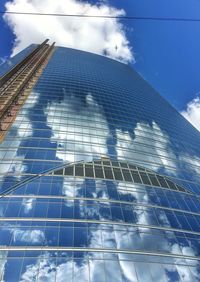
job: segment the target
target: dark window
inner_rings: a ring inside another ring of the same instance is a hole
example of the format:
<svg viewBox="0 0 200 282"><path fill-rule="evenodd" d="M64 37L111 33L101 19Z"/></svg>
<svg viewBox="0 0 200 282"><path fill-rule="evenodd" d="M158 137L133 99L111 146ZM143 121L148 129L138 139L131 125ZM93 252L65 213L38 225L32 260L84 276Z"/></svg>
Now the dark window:
<svg viewBox="0 0 200 282"><path fill-rule="evenodd" d="M168 186L165 180L162 176L157 175L157 177L161 187L168 188Z"/></svg>
<svg viewBox="0 0 200 282"><path fill-rule="evenodd" d="M145 171L145 169L140 167L138 167L138 170L141 171Z"/></svg>
<svg viewBox="0 0 200 282"><path fill-rule="evenodd" d="M119 163L115 161L112 161L112 166L119 167Z"/></svg>
<svg viewBox="0 0 200 282"><path fill-rule="evenodd" d="M149 185L151 185L150 181L146 173L144 172L140 172L140 175L144 184Z"/></svg>
<svg viewBox="0 0 200 282"><path fill-rule="evenodd" d="M93 166L91 165L85 164L85 176L88 177L94 177Z"/></svg>
<svg viewBox="0 0 200 282"><path fill-rule="evenodd" d="M123 169L122 170L124 178L125 182L126 181L132 182L132 178L130 173L129 170Z"/></svg>
<svg viewBox="0 0 200 282"><path fill-rule="evenodd" d="M59 169L59 170L54 171L54 175L63 175L63 169Z"/></svg>
<svg viewBox="0 0 200 282"><path fill-rule="evenodd" d="M129 168L132 169L136 170L138 168L136 166L129 164Z"/></svg>
<svg viewBox="0 0 200 282"><path fill-rule="evenodd" d="M152 183L152 185L156 186L160 186L158 181L155 175L153 174L148 174L149 177Z"/></svg>
<svg viewBox="0 0 200 282"><path fill-rule="evenodd" d="M110 161L103 161L103 165L110 166Z"/></svg>
<svg viewBox="0 0 200 282"><path fill-rule="evenodd" d="M95 169L95 177L98 178L104 178L103 171L101 166L96 166L94 167Z"/></svg>
<svg viewBox="0 0 200 282"><path fill-rule="evenodd" d="M95 164L100 164L101 166L101 161L94 161Z"/></svg>
<svg viewBox="0 0 200 282"><path fill-rule="evenodd" d="M167 179L165 179L170 189L177 190L177 189L175 185L171 180Z"/></svg>
<svg viewBox="0 0 200 282"><path fill-rule="evenodd" d="M132 177L134 182L137 183L142 183L141 179L140 178L139 173L135 171L131 171Z"/></svg>
<svg viewBox="0 0 200 282"><path fill-rule="evenodd" d="M108 179L113 179L113 174L111 168L112 167L104 167L105 178Z"/></svg>
<svg viewBox="0 0 200 282"><path fill-rule="evenodd" d="M126 168L128 168L128 165L125 163L120 163L121 167Z"/></svg>
<svg viewBox="0 0 200 282"><path fill-rule="evenodd" d="M84 164L76 164L75 167L75 176L84 176L83 165Z"/></svg>
<svg viewBox="0 0 200 282"><path fill-rule="evenodd" d="M114 176L116 180L123 180L123 178L121 172L119 168L113 168Z"/></svg>
<svg viewBox="0 0 200 282"><path fill-rule="evenodd" d="M73 166L69 166L65 168L65 170L64 174L67 175L73 175Z"/></svg>

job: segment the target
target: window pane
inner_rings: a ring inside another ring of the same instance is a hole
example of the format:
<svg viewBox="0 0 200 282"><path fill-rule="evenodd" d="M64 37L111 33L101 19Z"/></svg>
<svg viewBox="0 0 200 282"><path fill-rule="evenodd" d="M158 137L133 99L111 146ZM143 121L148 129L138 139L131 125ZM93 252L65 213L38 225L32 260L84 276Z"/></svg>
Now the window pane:
<svg viewBox="0 0 200 282"><path fill-rule="evenodd" d="M128 168L128 165L125 163L120 163L121 167L126 168Z"/></svg>
<svg viewBox="0 0 200 282"><path fill-rule="evenodd" d="M121 170L117 168L113 168L114 175L116 180L123 180L122 173L121 175Z"/></svg>
<svg viewBox="0 0 200 282"><path fill-rule="evenodd" d="M107 179L113 179L113 174L111 168L112 167L104 167L105 177Z"/></svg>
<svg viewBox="0 0 200 282"><path fill-rule="evenodd" d="M54 171L54 175L63 175L63 169L58 170Z"/></svg>
<svg viewBox="0 0 200 282"><path fill-rule="evenodd" d="M177 189L175 185L171 180L167 179L165 179L170 189L177 190Z"/></svg>
<svg viewBox="0 0 200 282"><path fill-rule="evenodd" d="M112 166L119 167L119 163L115 161L112 161Z"/></svg>
<svg viewBox="0 0 200 282"><path fill-rule="evenodd" d="M131 171L132 177L135 183L142 183L141 179L140 178L139 173L134 171Z"/></svg>
<svg viewBox="0 0 200 282"><path fill-rule="evenodd" d="M76 164L75 167L75 176L84 176L83 165L84 164Z"/></svg>
<svg viewBox="0 0 200 282"><path fill-rule="evenodd" d="M130 172L128 170L124 169L122 169L123 174L125 182L126 181L132 182L132 178Z"/></svg>
<svg viewBox="0 0 200 282"><path fill-rule="evenodd" d="M98 166L95 166L95 177L98 178L104 178L102 167Z"/></svg>
<svg viewBox="0 0 200 282"><path fill-rule="evenodd" d="M65 168L65 170L64 174L67 175L73 175L73 166L69 166Z"/></svg>
<svg viewBox="0 0 200 282"><path fill-rule="evenodd" d="M160 186L158 181L155 175L151 174L148 174L149 177L152 183L152 185L156 186Z"/></svg>
<svg viewBox="0 0 200 282"><path fill-rule="evenodd" d="M85 176L88 177L94 177L93 166L91 165L86 164L85 167Z"/></svg>
<svg viewBox="0 0 200 282"><path fill-rule="evenodd" d="M135 166L131 164L129 164L129 168L132 169L136 170L136 166Z"/></svg>
<svg viewBox="0 0 200 282"><path fill-rule="evenodd" d="M147 174L143 172L140 172L140 175L144 184L151 185L150 180L148 178Z"/></svg>
<svg viewBox="0 0 200 282"><path fill-rule="evenodd" d="M168 188L168 186L165 180L162 176L157 175L158 181L160 182L160 186L166 188Z"/></svg>

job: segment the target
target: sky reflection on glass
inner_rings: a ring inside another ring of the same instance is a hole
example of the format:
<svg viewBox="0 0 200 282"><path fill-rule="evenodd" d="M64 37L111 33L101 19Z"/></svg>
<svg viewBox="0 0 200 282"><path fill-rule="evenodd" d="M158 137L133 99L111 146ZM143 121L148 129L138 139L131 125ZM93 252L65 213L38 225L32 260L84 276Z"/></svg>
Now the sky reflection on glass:
<svg viewBox="0 0 200 282"><path fill-rule="evenodd" d="M1 232L0 243L2 247L43 247L45 251L1 251L1 278L5 281L65 281L66 276L71 281L199 281L200 272L199 263L195 258L199 256L199 232L200 228L199 201L195 194L184 193L167 189L122 181L95 179L87 179L69 176L42 175L28 182L12 192L10 196L0 199ZM1 145L0 155L1 159L1 173L5 175L1 180L1 192L16 183L59 166L79 161L89 162L103 158L125 161L132 164L139 165L156 173L167 175L176 183L191 191L198 193L199 185L200 150L198 146L200 139L199 134L145 82L127 66L102 57L70 49L57 48L39 80ZM151 256L144 253L150 252Z"/></svg>

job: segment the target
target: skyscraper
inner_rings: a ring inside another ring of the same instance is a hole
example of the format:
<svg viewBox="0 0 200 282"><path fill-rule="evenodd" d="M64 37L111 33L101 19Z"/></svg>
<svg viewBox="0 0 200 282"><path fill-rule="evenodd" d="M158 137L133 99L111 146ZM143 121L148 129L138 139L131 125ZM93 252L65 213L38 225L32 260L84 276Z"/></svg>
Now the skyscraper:
<svg viewBox="0 0 200 282"><path fill-rule="evenodd" d="M1 232L0 230L1 281L85 281L89 282L172 281L200 281L200 213L199 191L200 185L200 134L138 74L127 65L98 55L72 49L49 46L46 41L42 44L30 46L1 67L0 130L1 183L0 214Z"/></svg>

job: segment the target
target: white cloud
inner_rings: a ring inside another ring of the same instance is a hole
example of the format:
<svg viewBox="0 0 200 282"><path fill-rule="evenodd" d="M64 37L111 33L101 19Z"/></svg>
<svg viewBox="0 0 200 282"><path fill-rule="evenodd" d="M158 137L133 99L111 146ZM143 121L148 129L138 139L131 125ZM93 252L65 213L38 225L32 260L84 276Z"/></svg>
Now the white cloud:
<svg viewBox="0 0 200 282"><path fill-rule="evenodd" d="M64 17L40 16L5 14L4 17L5 20L11 28L16 37L13 51L13 55L20 51L31 43L38 43L49 37L50 41L55 41L58 46L61 46L79 49L107 56L126 63L133 60L133 55L122 24L116 19L90 18ZM101 16L105 15L112 16L120 16L125 15L124 10L120 10L110 6L105 3L97 3L97 5L93 5L85 1L71 0L45 0L41 1L37 0L14 0L14 1L6 3L6 11L13 11L39 13L54 13L71 14L94 15Z"/></svg>
<svg viewBox="0 0 200 282"><path fill-rule="evenodd" d="M186 265L176 265L176 267L180 276L182 281L187 282L194 281L198 281L192 274L189 269ZM194 275L196 273L198 273L197 268L196 266L195 271Z"/></svg>
<svg viewBox="0 0 200 282"><path fill-rule="evenodd" d="M42 243L44 240L44 232L40 230L34 229L36 230L28 230L14 229L13 236L14 243L16 241L31 243L34 244Z"/></svg>
<svg viewBox="0 0 200 282"><path fill-rule="evenodd" d="M149 123L138 122L134 130L134 140L128 131L123 131L119 129L116 130L117 141L116 148L117 153L119 159L134 161L137 163L141 162L145 164L145 166L154 171L159 171L162 167L168 175L177 175L182 167L187 166L189 170L194 172L194 174L190 174L190 179L196 179L200 172L200 159L198 156L189 154L185 152L180 152L178 156L174 153L172 144L169 137L166 132L164 132L153 120L152 125L147 124ZM199 116L200 114L200 98L199 100Z"/></svg>
<svg viewBox="0 0 200 282"><path fill-rule="evenodd" d="M179 155L179 159L184 165L188 166L188 169L193 170L194 173L193 177L196 177L194 178L199 179L200 169L200 158L199 158L196 156L192 156L188 154L184 153L186 154L181 154Z"/></svg>
<svg viewBox="0 0 200 282"><path fill-rule="evenodd" d="M23 282L28 281L26 282L35 280L35 277L38 277L38 280L42 281L46 281L50 282L51 281L55 281L55 274L57 278L56 280L61 282L66 281L66 277L68 277L69 281L71 280L72 276L72 263L70 260L60 264L56 267L55 261L47 254L46 257L38 257L38 258L35 264L30 264L26 266L26 270L25 271L22 275L20 281ZM38 269L40 269L39 273Z"/></svg>
<svg viewBox="0 0 200 282"><path fill-rule="evenodd" d="M161 130L161 129L154 121L151 125L141 122L136 125L134 132L135 138L133 139L128 131L123 132L123 131L118 129L116 130L117 142L116 148L118 156L118 158L126 160L128 159L135 160L135 162L142 162L147 164L151 164L150 168L157 172L161 167L166 169L164 171L171 173L176 174L176 156L170 148L170 143L169 136Z"/></svg>
<svg viewBox="0 0 200 282"><path fill-rule="evenodd" d="M85 282L88 281L89 271L87 260L81 261L81 264L70 259L63 259L59 264L59 259L56 266L56 260L47 253L46 252L45 256L39 256L35 264L30 264L26 266L26 270L21 276L20 282L22 282L35 280L35 277L37 277L38 281L47 281L45 282L56 281L62 282L66 281L66 276L68 281L72 281L73 277L77 281ZM99 267L99 261L93 260L90 275L92 279L91 280L92 282L101 281L98 278L99 273L98 269ZM38 271L39 268L39 273Z"/></svg>
<svg viewBox="0 0 200 282"><path fill-rule="evenodd" d="M187 106L186 110L181 112L182 115L195 127L200 131L200 98L198 97L196 98L195 98L187 104Z"/></svg>
<svg viewBox="0 0 200 282"><path fill-rule="evenodd" d="M56 156L60 159L70 162L85 160L91 161L92 157L95 158L100 157L107 154L107 148L106 144L107 138L109 134L109 129L104 116L103 108L97 104L92 95L88 93L85 99L85 106L77 111L75 105L81 103L79 97L75 97L72 93L70 97L65 94L63 102L53 102L49 103L44 113L47 115L47 125L51 128L53 133L51 138L56 138L59 142L59 148L61 149L56 151ZM52 116L48 113L54 113L59 107L61 112L62 110L61 105L68 113L68 119L64 122L63 120L61 124L61 115L59 118L57 112L57 117ZM74 120L78 120L81 127L74 126ZM100 145L98 144L98 140L97 135L102 136ZM97 123L101 124L101 127L97 127ZM90 125L88 128L88 123Z"/></svg>
<svg viewBox="0 0 200 282"><path fill-rule="evenodd" d="M8 132L7 136L14 138L13 137L13 131L16 131L15 140L12 141L12 147L15 148L11 151L7 151L5 155L5 151L0 151L0 173L6 175L7 172L8 173L16 176L21 177L20 174L26 171L27 167L23 164L23 160L26 156L23 154L19 154L18 149L20 145L21 141L18 137L24 138L32 136L33 131L32 130L32 125L31 121L28 117L29 111L31 109L35 106L38 101L39 97L39 93L33 91L29 97L28 102L25 107L19 111L24 114L23 115L23 119L21 115L17 116L11 128L13 130ZM2 146L4 146L4 141L6 145L7 140L5 138L3 142L2 141ZM10 159L14 158L15 162L11 162L10 164Z"/></svg>
<svg viewBox="0 0 200 282"><path fill-rule="evenodd" d="M45 239L45 235L44 231L39 229L40 228L32 229L24 228L19 225L14 227L8 224L5 224L2 228L3 231L10 231L8 232L12 233L12 239L14 243L15 241L15 245L18 245L19 242L27 243L33 245L33 244L37 244L41 245Z"/></svg>

